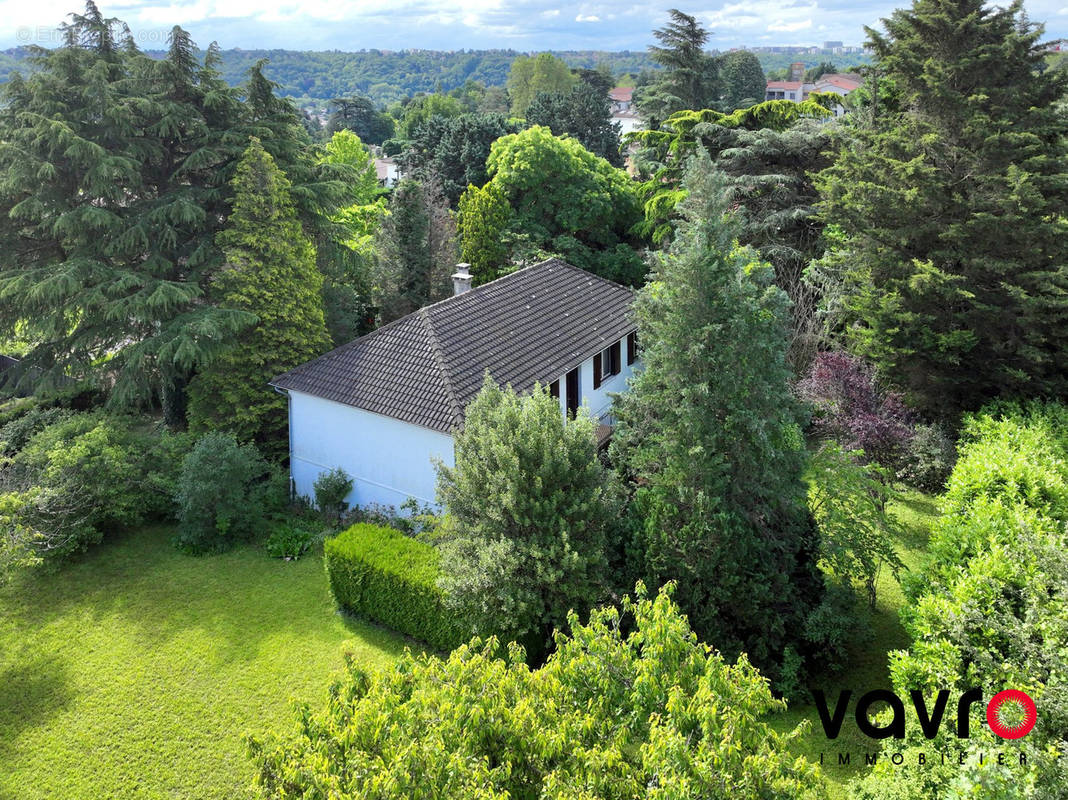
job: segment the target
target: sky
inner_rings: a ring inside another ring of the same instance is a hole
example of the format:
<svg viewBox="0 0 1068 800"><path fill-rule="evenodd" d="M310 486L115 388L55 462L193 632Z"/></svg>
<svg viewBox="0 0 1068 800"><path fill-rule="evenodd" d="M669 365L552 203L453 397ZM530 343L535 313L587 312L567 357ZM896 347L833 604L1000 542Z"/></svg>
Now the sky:
<svg viewBox="0 0 1068 800"><path fill-rule="evenodd" d="M441 50L503 48L519 50L643 50L652 42L651 31L667 21L667 9L680 5L713 32L708 47L720 49L743 46L806 44L841 41L850 46L864 43L864 25L875 25L903 2L847 2L843 0L742 0L738 2L708 2L687 6L678 0L632 4L624 0L563 4L554 0L463 0L453 3L424 0L104 0L96 0L104 14L125 20L142 49L162 49L172 26L181 24L201 47L217 40L222 48L339 50L424 48ZM80 0L0 0L0 48L33 43L49 46L58 43L57 26L71 10L81 10ZM1068 37L1068 0L1024 0L1031 19L1046 22L1047 38Z"/></svg>

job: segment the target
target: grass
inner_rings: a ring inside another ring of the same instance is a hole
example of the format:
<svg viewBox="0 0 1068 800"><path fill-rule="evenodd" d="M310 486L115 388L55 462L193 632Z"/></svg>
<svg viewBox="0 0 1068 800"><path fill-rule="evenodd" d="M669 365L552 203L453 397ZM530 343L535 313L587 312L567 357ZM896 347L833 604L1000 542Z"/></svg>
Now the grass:
<svg viewBox="0 0 1068 800"><path fill-rule="evenodd" d="M106 543L56 574L37 575L0 589L0 800L211 799L252 797L253 769L245 754L244 735L292 725L294 700L321 703L332 675L342 666L346 650L368 665L389 665L406 643L396 635L337 615L329 595L320 555L313 553L296 563L269 559L261 549L246 547L218 556L195 558L177 553L168 542L173 531L159 528L134 532Z"/></svg>
<svg viewBox="0 0 1068 800"><path fill-rule="evenodd" d="M905 599L900 587L889 572L880 576L877 592L877 608L864 619L869 634L851 650L848 664L840 674L817 677L810 688L823 689L831 705L837 702L839 690L852 689L854 694L839 737L834 742L827 739L815 707L807 695L804 702L793 702L787 712L775 716L770 723L780 731L790 730L803 721L808 721L808 730L799 741L797 753L817 762L824 753L823 771L832 798L848 798L847 782L865 772L862 753L877 751L881 745L860 733L853 720L853 705L860 693L879 688L892 688L889 676L887 652L908 646L908 638L900 623L899 612ZM897 542L898 551L908 570L915 570L922 562L931 525L938 516L936 500L919 492L910 490L902 493L891 507L906 531ZM839 752L851 754L850 764L840 766L837 762Z"/></svg>

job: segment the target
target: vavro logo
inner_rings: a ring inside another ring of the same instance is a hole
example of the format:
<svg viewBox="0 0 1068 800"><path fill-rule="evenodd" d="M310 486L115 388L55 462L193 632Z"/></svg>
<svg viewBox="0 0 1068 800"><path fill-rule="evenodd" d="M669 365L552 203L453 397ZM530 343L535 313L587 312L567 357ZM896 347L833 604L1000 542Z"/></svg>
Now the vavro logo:
<svg viewBox="0 0 1068 800"><path fill-rule="evenodd" d="M863 734L874 739L905 738L906 705L895 692L880 689L867 692L856 703L854 714L856 725ZM994 695L986 705L986 722L992 732L1003 739L1020 739L1030 733L1037 721L1037 709L1031 697L1021 690L1003 690ZM913 690L909 693L919 726L925 738L930 740L936 737L945 716L950 694L950 690L944 689L938 692L930 709L922 692ZM832 740L837 738L841 730L853 692L849 690L842 691L832 713L829 709L825 692L816 690L813 694L819 716L827 737ZM970 706L983 703L983 691L977 687L964 692L957 703L956 716L956 737L963 739L969 738ZM891 719L875 724L869 717L872 707L879 703L886 703L892 711Z"/></svg>

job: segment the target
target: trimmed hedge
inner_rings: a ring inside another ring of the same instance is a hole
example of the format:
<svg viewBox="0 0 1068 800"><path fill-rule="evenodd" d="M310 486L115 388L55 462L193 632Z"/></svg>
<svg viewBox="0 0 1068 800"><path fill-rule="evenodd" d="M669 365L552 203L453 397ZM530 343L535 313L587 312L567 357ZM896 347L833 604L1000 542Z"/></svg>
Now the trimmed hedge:
<svg viewBox="0 0 1068 800"><path fill-rule="evenodd" d="M434 547L415 540L393 529L360 522L325 543L325 562L332 593L338 605L353 613L373 620L427 643L438 650L450 650L467 640L467 631L455 614L445 606L443 594L437 585L438 571L438 552Z"/></svg>

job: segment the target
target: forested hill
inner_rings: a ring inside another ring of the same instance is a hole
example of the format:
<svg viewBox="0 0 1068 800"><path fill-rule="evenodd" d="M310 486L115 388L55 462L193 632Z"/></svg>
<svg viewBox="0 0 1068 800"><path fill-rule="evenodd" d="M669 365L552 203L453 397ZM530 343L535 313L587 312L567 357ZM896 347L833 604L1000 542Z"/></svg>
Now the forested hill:
<svg viewBox="0 0 1068 800"><path fill-rule="evenodd" d="M359 52L231 49L222 51L224 79L231 84L241 83L251 65L263 58L270 60L264 74L281 85L281 92L303 104L320 104L337 97L364 93L380 104L388 104L418 92L451 91L470 79L488 86L505 84L512 60L521 53L513 50L490 50L448 51L415 50L395 51L365 50ZM604 64L616 75L634 74L658 67L644 51L561 51L553 53L573 67L593 68ZM757 53L765 71L784 67L792 60L804 61L807 68L829 59L843 68L867 59L861 56L796 55ZM29 53L24 47L0 52L0 83L14 70L27 68L22 62ZM150 55L162 57L163 53L150 51Z"/></svg>
<svg viewBox="0 0 1068 800"><path fill-rule="evenodd" d="M388 104L419 92L449 91L472 79L488 86L505 84L512 61L521 53L513 50L443 51L421 50L390 51L366 50L356 52L230 49L222 51L224 79L231 84L241 83L252 65L260 59L269 59L265 74L281 86L281 93L301 100L322 101L358 93L368 95L378 103ZM573 67L595 67L603 63L616 74L635 73L656 67L645 52L568 51L554 53ZM6 81L11 71L26 68L18 65L29 53L24 47L0 52L0 81ZM164 53L150 51L150 55L162 57Z"/></svg>

